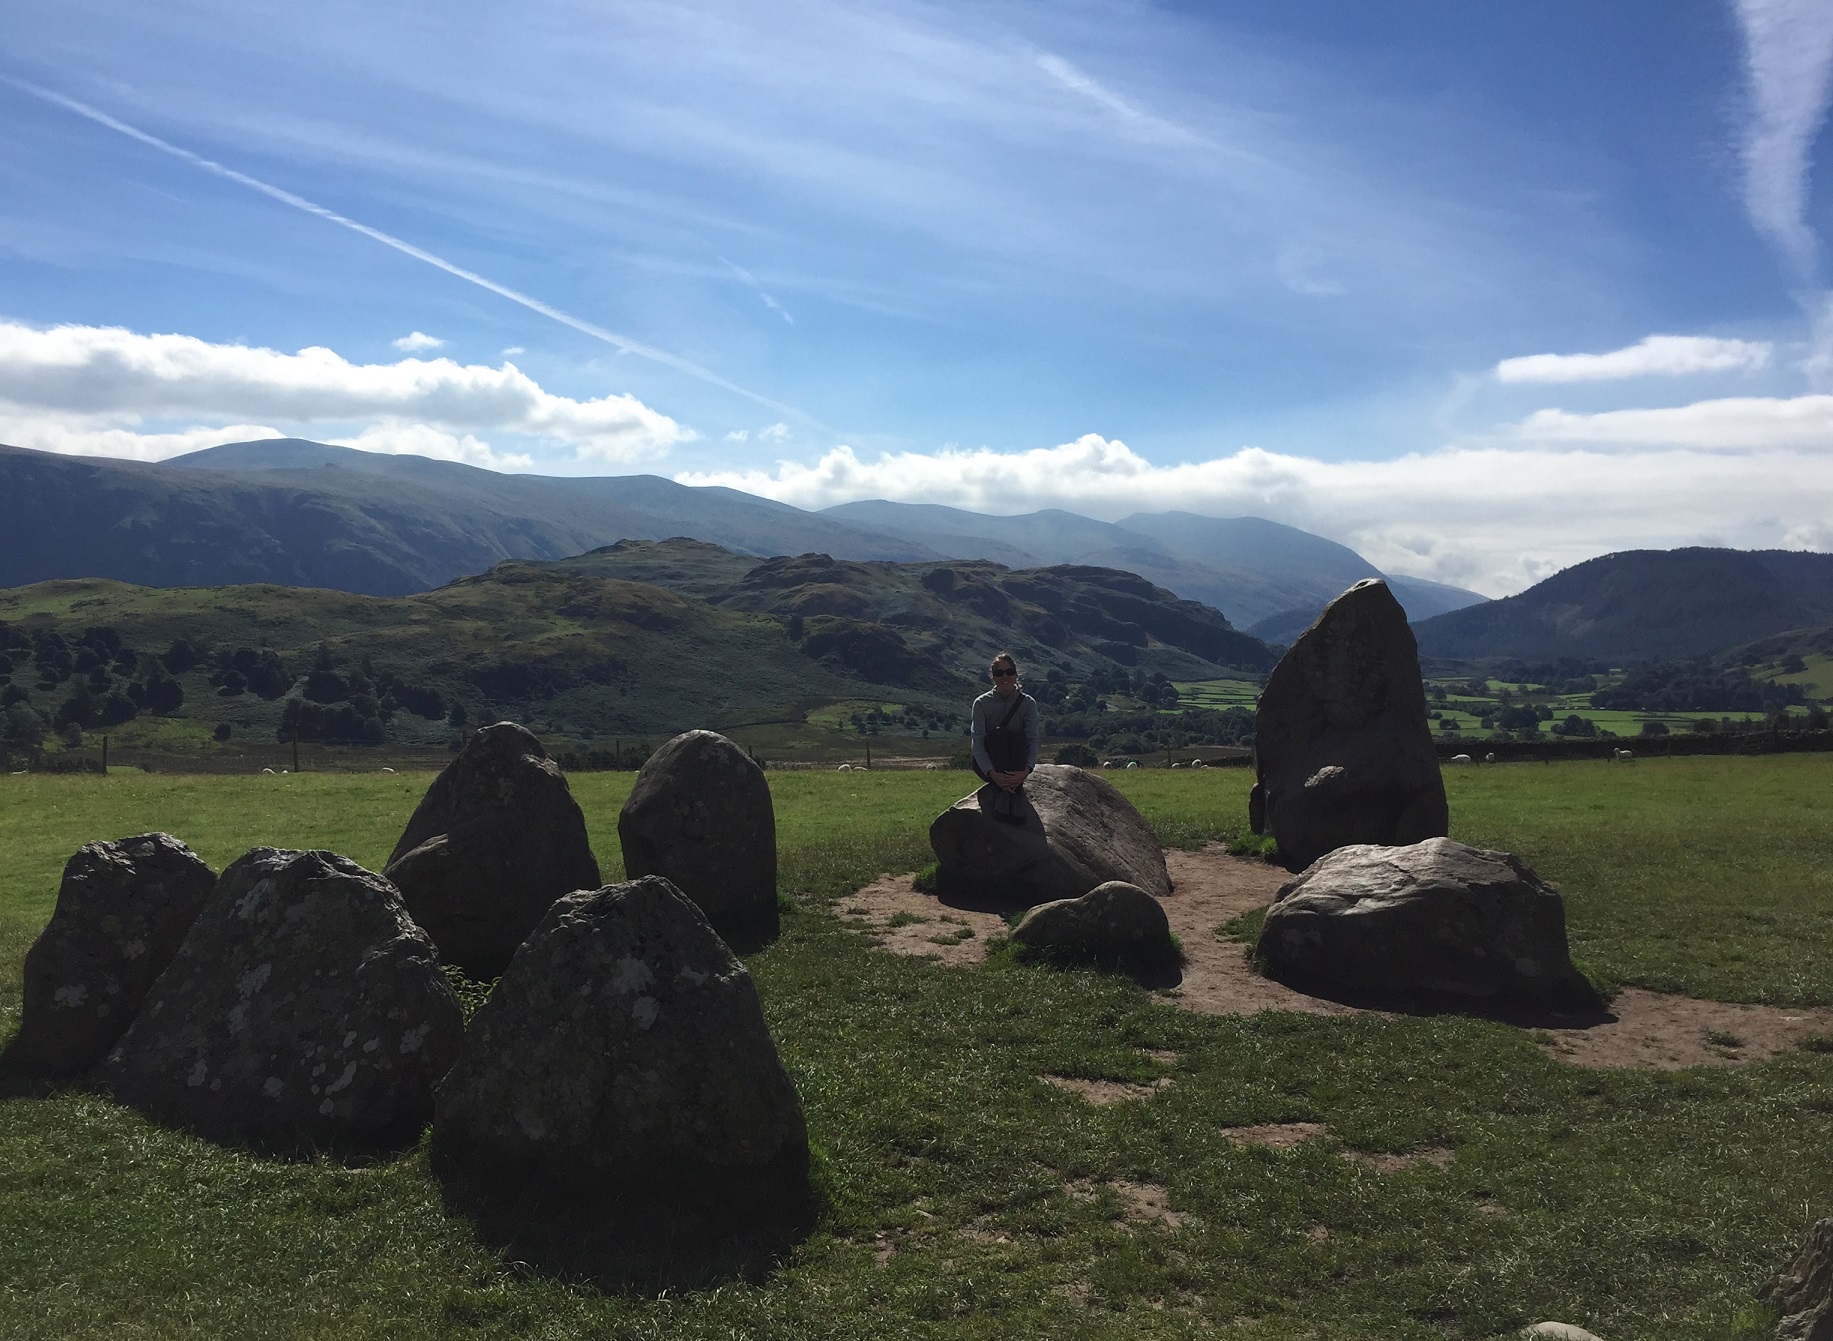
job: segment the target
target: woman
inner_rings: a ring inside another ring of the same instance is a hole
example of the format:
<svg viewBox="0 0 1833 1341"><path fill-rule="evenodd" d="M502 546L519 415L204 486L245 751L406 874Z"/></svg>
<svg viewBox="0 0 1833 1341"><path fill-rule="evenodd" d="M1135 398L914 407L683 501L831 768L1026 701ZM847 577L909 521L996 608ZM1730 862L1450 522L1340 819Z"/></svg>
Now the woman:
<svg viewBox="0 0 1833 1341"><path fill-rule="evenodd" d="M989 671L994 689L979 696L972 705L971 746L975 772L989 784L979 795L982 812L998 822L1023 825L1027 808L1022 791L1025 780L1037 764L1040 730L1036 701L1022 691L1014 658L1003 651L990 662Z"/></svg>

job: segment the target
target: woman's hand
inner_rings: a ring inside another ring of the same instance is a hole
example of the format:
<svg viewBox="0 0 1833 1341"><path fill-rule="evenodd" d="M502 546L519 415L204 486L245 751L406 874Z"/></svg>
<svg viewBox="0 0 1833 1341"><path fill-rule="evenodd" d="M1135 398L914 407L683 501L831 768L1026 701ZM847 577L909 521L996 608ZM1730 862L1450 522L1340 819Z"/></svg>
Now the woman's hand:
<svg viewBox="0 0 1833 1341"><path fill-rule="evenodd" d="M1026 769L1007 771L994 770L990 775L993 782L1007 792L1012 792L1018 789L1024 782L1032 770Z"/></svg>

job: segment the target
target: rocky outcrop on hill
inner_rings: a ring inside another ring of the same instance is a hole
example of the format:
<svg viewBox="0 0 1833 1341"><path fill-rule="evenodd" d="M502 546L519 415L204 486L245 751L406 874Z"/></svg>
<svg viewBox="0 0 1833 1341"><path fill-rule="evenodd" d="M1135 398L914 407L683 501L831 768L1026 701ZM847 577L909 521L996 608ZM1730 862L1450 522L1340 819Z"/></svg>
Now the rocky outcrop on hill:
<svg viewBox="0 0 1833 1341"><path fill-rule="evenodd" d="M214 888L217 876L181 841L162 832L93 844L80 848L66 864L52 917L25 956L22 1025L7 1054L8 1063L37 1075L72 1076L100 1062L134 1019L149 988L169 964Z"/></svg>
<svg viewBox="0 0 1833 1341"><path fill-rule="evenodd" d="M1596 1010L1602 1002L1569 958L1562 897L1512 854L1472 848L1445 837L1406 846L1351 845L1334 849L1281 888L1265 918L1255 950L1271 977L1323 995L1342 994L1400 998L1435 995L1570 1011Z"/></svg>
<svg viewBox="0 0 1833 1341"><path fill-rule="evenodd" d="M620 885L566 895L552 906L468 1028L462 1055L438 1091L434 1160L443 1177L522 1190L531 1180L566 1197L611 1189L658 1198L728 1192L745 1179L806 1181L806 1128L795 1088L781 1065L751 977L694 904L664 878L651 876Z"/></svg>
<svg viewBox="0 0 1833 1341"><path fill-rule="evenodd" d="M725 935L770 936L778 931L776 834L773 804L763 770L733 742L713 731L695 730L673 737L645 762L618 819L627 876L664 876L702 911L716 930Z"/></svg>
<svg viewBox="0 0 1833 1341"><path fill-rule="evenodd" d="M1269 676L1256 710L1255 766L1257 778L1250 797L1250 820L1255 833L1272 833L1287 869L1301 870L1327 852L1347 844L1407 845L1448 833L1447 801L1427 718L1417 650L1403 610L1382 581L1370 579L1348 588L1297 640Z"/></svg>
<svg viewBox="0 0 1833 1341"><path fill-rule="evenodd" d="M188 1126L214 1139L286 1146L392 1142L412 1138L432 1114L432 1088L456 1056L463 1029L462 1008L440 971L433 943L409 918L393 885L338 854L256 848L228 867L170 965L153 986L138 1017L100 1067L98 1077L119 1099L171 1124Z"/></svg>
<svg viewBox="0 0 1833 1341"><path fill-rule="evenodd" d="M482 980L499 975L524 938L561 894L600 886L600 872L591 850L582 814L561 772L532 733L514 723L501 722L478 731L428 789L392 853L384 874L399 888L409 913L432 937L443 960Z"/></svg>
<svg viewBox="0 0 1833 1341"><path fill-rule="evenodd" d="M1136 886L1122 881L1108 881L1077 898L1056 901L1032 908L1012 932L1013 941L1049 957L1130 965L1163 964L1178 957L1166 914L1157 900Z"/></svg>
<svg viewBox="0 0 1833 1341"><path fill-rule="evenodd" d="M1100 777L1070 765L1040 765L1028 778L1022 793L1029 806L1023 826L1000 823L982 813L980 791L956 803L931 823L930 838L944 888L1034 904L1076 898L1109 881L1124 881L1157 898L1170 894L1170 882L1162 853L1149 824L1117 789Z"/></svg>

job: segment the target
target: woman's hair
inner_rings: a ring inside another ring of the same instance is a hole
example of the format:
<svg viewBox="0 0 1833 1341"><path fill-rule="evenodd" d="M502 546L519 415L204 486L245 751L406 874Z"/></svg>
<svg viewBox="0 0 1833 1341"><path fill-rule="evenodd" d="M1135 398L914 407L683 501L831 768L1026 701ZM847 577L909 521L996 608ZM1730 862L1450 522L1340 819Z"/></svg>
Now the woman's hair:
<svg viewBox="0 0 1833 1341"><path fill-rule="evenodd" d="M989 662L989 670L995 669L1004 664L1010 664L1015 673L1018 669L1015 658L1008 652L1001 651Z"/></svg>

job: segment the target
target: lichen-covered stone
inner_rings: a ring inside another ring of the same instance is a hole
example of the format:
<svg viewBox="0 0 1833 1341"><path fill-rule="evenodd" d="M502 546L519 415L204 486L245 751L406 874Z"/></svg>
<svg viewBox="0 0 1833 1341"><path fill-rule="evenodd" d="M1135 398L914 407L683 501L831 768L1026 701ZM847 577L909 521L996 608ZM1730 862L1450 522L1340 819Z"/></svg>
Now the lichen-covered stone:
<svg viewBox="0 0 1833 1341"><path fill-rule="evenodd" d="M1776 1333L1777 1341L1833 1341L1833 1217L1815 1223L1802 1248L1793 1261L1766 1284L1759 1293L1761 1300L1775 1307L1781 1316Z"/></svg>
<svg viewBox="0 0 1833 1341"><path fill-rule="evenodd" d="M981 791L954 804L931 824L930 837L943 889L1032 904L1077 898L1107 881L1124 881L1159 899L1169 894L1171 885L1163 854L1149 825L1125 797L1104 779L1071 765L1039 765L1023 787L1022 826L999 822L981 812Z"/></svg>
<svg viewBox="0 0 1833 1341"><path fill-rule="evenodd" d="M668 879L700 909L721 935L772 936L778 931L776 832L772 799L763 770L734 743L716 732L696 729L673 737L646 761L619 816L618 827L628 877L655 875Z"/></svg>
<svg viewBox="0 0 1833 1341"><path fill-rule="evenodd" d="M66 864L52 917L25 957L22 1025L9 1051L8 1062L32 1073L57 1077L75 1075L101 1061L133 1020L149 988L173 958L216 883L216 874L181 841L162 832L89 844L79 849Z"/></svg>
<svg viewBox="0 0 1833 1341"><path fill-rule="evenodd" d="M1155 898L1137 886L1121 881L1108 881L1077 898L1051 902L1032 908L1011 934L1014 941L1051 956L1128 964L1159 964L1174 960L1177 953L1164 909Z"/></svg>
<svg viewBox="0 0 1833 1341"><path fill-rule="evenodd" d="M335 854L255 848L229 867L138 1016L97 1072L117 1098L171 1124L189 1126L214 1139L285 1145L383 1142L412 1137L432 1115L432 1089L456 1056L463 1032L462 1008L442 973L431 940L412 922L390 882Z"/></svg>
<svg viewBox="0 0 1833 1341"><path fill-rule="evenodd" d="M782 1067L750 975L693 903L665 879L654 876L558 899L468 1026L461 1057L438 1090L434 1155L443 1177L540 1182L552 1188L699 1188L769 1171L804 1178L808 1151L803 1114L793 1084Z"/></svg>
<svg viewBox="0 0 1833 1341"><path fill-rule="evenodd" d="M1249 800L1253 832L1273 834L1287 869L1300 871L1325 853L1348 844L1406 845L1448 833L1447 801L1427 714L1415 640L1404 612L1383 581L1359 581L1330 603L1312 626L1299 636L1268 678L1256 708L1255 781Z"/></svg>
<svg viewBox="0 0 1833 1341"><path fill-rule="evenodd" d="M1296 986L1322 991L1399 997L1436 994L1573 1011L1595 1009L1601 1004L1594 990L1570 962L1562 897L1513 854L1473 848L1444 837L1405 846L1353 845L1336 848L1281 887L1263 923L1255 950L1270 975Z"/></svg>
<svg viewBox="0 0 1833 1341"><path fill-rule="evenodd" d="M598 888L601 878L582 814L560 770L533 734L515 723L502 722L478 730L430 786L395 847L384 873L398 888L410 914L431 936L442 958L478 980L496 977L557 896L576 890Z"/></svg>

